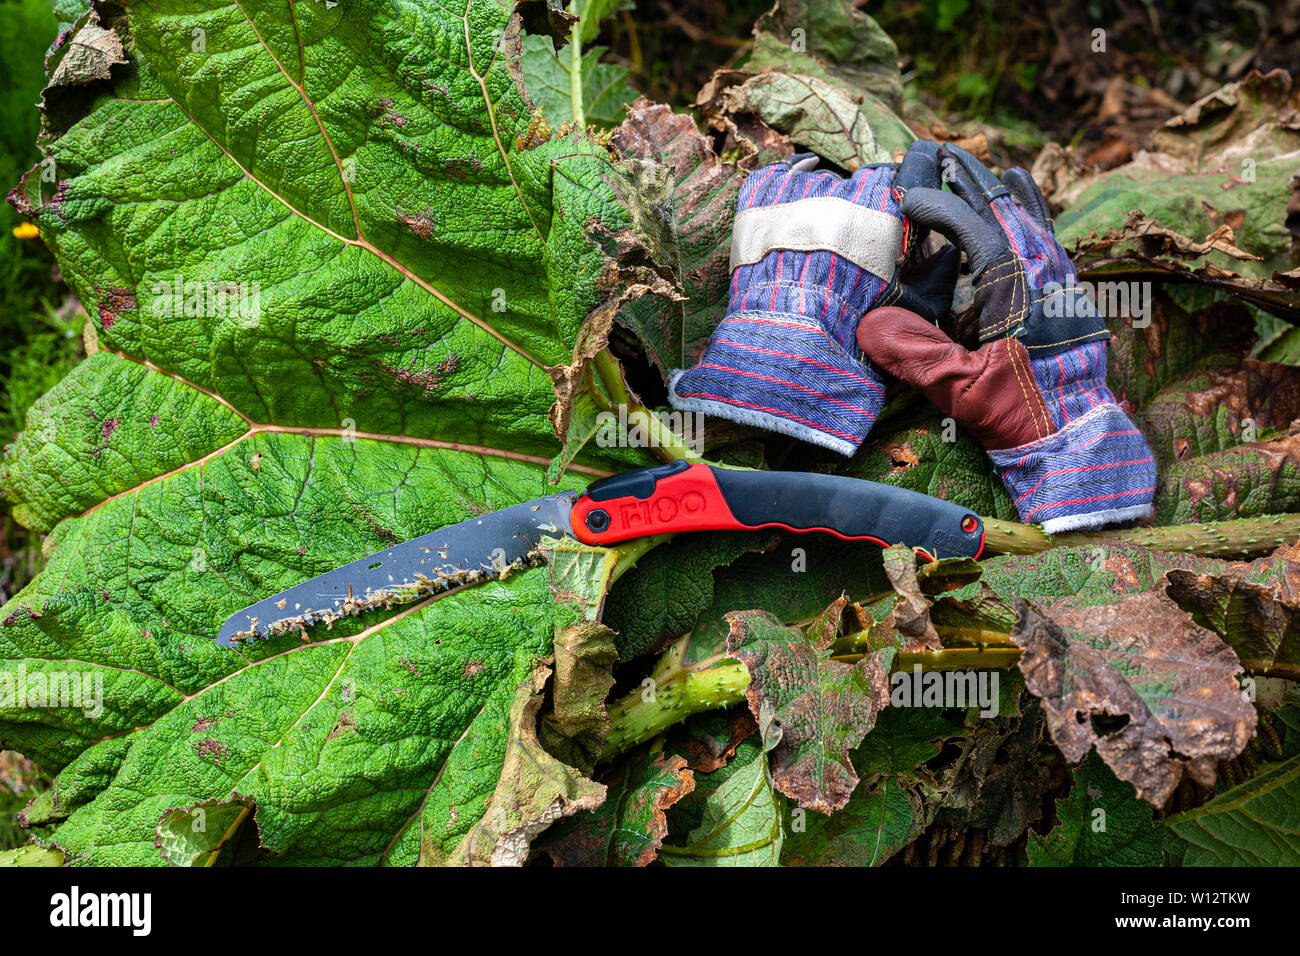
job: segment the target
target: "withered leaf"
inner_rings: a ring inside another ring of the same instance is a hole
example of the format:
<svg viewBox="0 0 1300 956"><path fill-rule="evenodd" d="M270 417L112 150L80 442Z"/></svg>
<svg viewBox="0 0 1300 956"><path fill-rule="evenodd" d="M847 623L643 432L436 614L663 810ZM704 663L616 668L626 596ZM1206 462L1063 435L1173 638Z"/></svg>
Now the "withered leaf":
<svg viewBox="0 0 1300 956"><path fill-rule="evenodd" d="M1103 174L1085 174L1073 181L1069 151L1054 150L1034 167L1054 189L1053 201L1067 207L1057 221L1060 240L1075 257L1082 278L1113 280L1163 273L1212 285L1294 322L1300 315L1294 292L1300 273L1295 267L1286 220L1296 148L1300 147L1300 92L1285 69L1263 74L1256 71L1202 98L1157 129L1129 163Z"/></svg>
<svg viewBox="0 0 1300 956"><path fill-rule="evenodd" d="M544 719L544 728L559 735L566 746L557 748L548 732L542 735L548 747L571 763L589 770L599 756L609 729L610 720L605 701L614 682L612 669L618 658L613 632L603 624L585 622L568 627L554 639L555 675L553 687L553 712Z"/></svg>
<svg viewBox="0 0 1300 956"><path fill-rule="evenodd" d="M1200 240L1182 235L1174 229L1163 226L1140 210L1133 210L1128 213L1125 223L1103 236L1096 236L1077 242L1076 251L1096 254L1114 246L1135 241L1145 257L1153 259L1166 258L1173 260L1200 258L1212 251L1220 252L1235 259L1245 261L1260 261L1260 257L1235 246L1235 231L1225 222ZM1231 273L1219 269L1217 274L1230 278Z"/></svg>
<svg viewBox="0 0 1300 956"><path fill-rule="evenodd" d="M1181 377L1198 368L1202 370L1233 367L1244 358L1250 341L1242 330L1253 325L1254 320L1248 308L1238 302L1220 301L1199 309L1187 310L1177 303L1159 286L1153 288L1145 324L1137 327L1125 322L1112 323L1107 381L1118 398L1143 412L1148 404L1160 400L1159 393Z"/></svg>
<svg viewBox="0 0 1300 956"><path fill-rule="evenodd" d="M1186 774L1206 787L1215 781L1217 763L1239 754L1254 734L1258 715L1243 695L1237 679L1243 668L1230 647L1198 623L1160 590L1134 594L1106 604L1075 608L1067 598L1040 610L1018 599L1019 620L1010 637L1023 651L1019 664L1029 690L1043 701L1050 736L1070 763L1079 763L1093 746L1119 778L1133 783L1139 796L1155 806L1163 806Z"/></svg>
<svg viewBox="0 0 1300 956"><path fill-rule="evenodd" d="M807 815L805 830L792 829L782 856L782 866L815 865L878 866L914 839L932 822L943 783L927 770L926 763L938 757L948 742L960 743L968 732L962 720L946 709L917 707L890 707L881 712L877 726L852 753L853 764L862 780L846 807L828 818L815 814Z"/></svg>
<svg viewBox="0 0 1300 956"><path fill-rule="evenodd" d="M1252 443L1265 431L1286 431L1293 420L1300 417L1300 367L1274 362L1262 362L1247 359L1232 367L1198 368L1181 377L1155 395L1141 411L1141 423L1160 464L1223 450L1244 443Z"/></svg>
<svg viewBox="0 0 1300 956"><path fill-rule="evenodd" d="M847 595L843 593L824 610L820 612L804 627L804 631L815 647L822 649L830 647L844 631L844 626L847 622L853 631L860 631L869 627L873 622L860 606L856 604L850 605ZM849 622L844 621L846 609L849 611Z"/></svg>
<svg viewBox="0 0 1300 956"><path fill-rule="evenodd" d="M762 163L780 159L784 136L807 146L824 158L851 171L874 162L889 162L892 154L877 141L872 124L894 114L867 94L854 92L816 77L766 70L757 73L741 70L720 70L704 85L696 104L715 128L731 133L742 146L748 141L756 158Z"/></svg>
<svg viewBox="0 0 1300 956"><path fill-rule="evenodd" d="M684 740L681 744L682 754L691 770L703 774L708 774L725 766L734 755L739 745L759 729L753 716L747 709L737 706L725 712L712 712L694 716L686 721L682 728Z"/></svg>
<svg viewBox="0 0 1300 956"><path fill-rule="evenodd" d="M732 219L745 173L733 163L721 161L689 115L675 112L668 106L640 98L628 110L627 120L611 135L610 146L621 159L653 163L671 173L666 199L671 218L671 236L667 237L664 257L677 271L677 281L687 298L676 302L664 296L645 296L628 305L619 316L619 321L633 328L647 348L647 354L662 372L694 364L726 304L730 274L729 259Z"/></svg>
<svg viewBox="0 0 1300 956"><path fill-rule="evenodd" d="M558 821L577 812L601 806L607 789L546 752L538 737L538 715L544 699L543 690L552 670L538 663L527 680L518 685L510 711L509 739L501 773L481 821L473 827L451 854L445 854L439 845L429 839L423 840L419 865L469 865L522 866L528 857L532 839Z"/></svg>
<svg viewBox="0 0 1300 956"><path fill-rule="evenodd" d="M876 716L889 700L888 673L894 654L893 647L875 651L853 664L830 659L830 648L818 648L802 631L786 626L766 611L737 611L729 615L728 652L743 662L751 675L746 697L764 740L775 730L780 734L772 753L772 776L777 789L796 800L800 806L828 814L845 806L859 780L849 755L875 724Z"/></svg>
<svg viewBox="0 0 1300 956"><path fill-rule="evenodd" d="M1240 445L1170 464L1161 476L1155 499L1159 524L1182 524L1288 513L1300 506L1300 434L1289 434L1282 437Z"/></svg>
<svg viewBox="0 0 1300 956"><path fill-rule="evenodd" d="M776 129L749 104L746 97L736 92L755 74L749 70L719 69L704 85L697 96L696 107L705 118L711 128L726 134L725 150L738 149L742 157L740 164L743 168L751 170L791 155L794 151L794 145L788 136Z"/></svg>
<svg viewBox="0 0 1300 956"><path fill-rule="evenodd" d="M1168 595L1184 609L1191 612L1196 621L1223 637L1252 672L1273 671L1293 679L1300 675L1300 547L1285 546L1268 556L1247 564L1234 564L1221 573L1170 570L1166 575Z"/></svg>
<svg viewBox="0 0 1300 956"><path fill-rule="evenodd" d="M645 866L654 860L668 830L666 811L694 789L694 774L681 755L654 754L643 748L630 756L608 781L606 800L599 808L567 819L547 833L540 847L559 866Z"/></svg>
<svg viewBox="0 0 1300 956"><path fill-rule="evenodd" d="M50 77L47 90L59 87L84 84L109 78L111 66L127 64L122 42L116 32L102 27L97 13L92 11L84 24L67 42L61 56Z"/></svg>
<svg viewBox="0 0 1300 956"><path fill-rule="evenodd" d="M897 596L897 601L891 610L888 623L908 641L900 649L906 651L926 649L939 650L942 646L939 636L930 618L930 602L921 591L916 568L916 558L911 549L901 545L886 549L884 553L884 568Z"/></svg>
<svg viewBox="0 0 1300 956"><path fill-rule="evenodd" d="M849 89L870 92L894 110L903 109L903 86L897 45L874 19L853 2L821 2L817 0L778 0L770 10L758 18L754 26L754 46L745 64L753 70L767 66L819 77ZM806 41L799 50L791 42L791 37L801 37Z"/></svg>
<svg viewBox="0 0 1300 956"><path fill-rule="evenodd" d="M1030 699L1015 702L1024 710L985 718L973 707L964 715L968 733L958 743L959 752L945 774L945 787L932 798L934 823L943 826L984 831L990 846L1007 846L1018 840L1030 825L1040 820L1043 810L1041 794L1049 787L1051 774L1042 746L1043 717L1039 703ZM1011 674L1006 682L1016 680Z"/></svg>

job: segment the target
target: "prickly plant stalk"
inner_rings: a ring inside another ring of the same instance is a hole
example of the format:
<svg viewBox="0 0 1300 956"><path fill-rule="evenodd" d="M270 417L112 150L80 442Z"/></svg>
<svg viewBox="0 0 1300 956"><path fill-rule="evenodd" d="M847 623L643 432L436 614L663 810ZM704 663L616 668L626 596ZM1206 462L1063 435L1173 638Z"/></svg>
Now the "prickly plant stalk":
<svg viewBox="0 0 1300 956"><path fill-rule="evenodd" d="M1286 514L1201 524L1046 535L1036 526L985 518L986 546L991 553L1032 554L1056 547L1108 543L1129 543L1156 550L1223 558L1259 556L1300 538L1300 514ZM638 689L610 706L611 728L604 758L609 759L654 736L690 715L742 702L749 679L744 667L728 657L682 669L670 650L656 670L654 694ZM896 666L919 664L928 671L968 668L1014 668L1021 653L1002 636L980 631L978 639L968 642L974 645L899 656ZM857 660L848 644L836 660Z"/></svg>
<svg viewBox="0 0 1300 956"><path fill-rule="evenodd" d="M1300 538L1300 514L1283 514L1199 524L1068 533L1052 536L1045 534L1036 526L985 518L986 547L989 552L1012 554L1030 554L1061 546L1081 546L1105 542L1133 544L1159 551L1189 553L1206 557L1229 558L1245 558L1263 555Z"/></svg>
<svg viewBox="0 0 1300 956"><path fill-rule="evenodd" d="M688 667L680 666L676 647L663 655L652 688L637 688L610 706L611 727L602 760L609 760L658 734L694 714L731 706L744 700L750 677L746 668L734 659L721 655ZM1017 665L1021 652L1014 646L984 646L956 647L896 654L894 670L909 670L918 664L923 670L995 669L1008 670ZM834 659L848 663L858 661L863 655L856 653L836 654ZM1247 673L1254 672L1249 662L1245 662Z"/></svg>
<svg viewBox="0 0 1300 956"><path fill-rule="evenodd" d="M636 689L609 707L611 726L603 759L610 759L694 714L729 706L744 700L744 692L749 683L749 675L745 665L728 657L709 666L686 668L671 673L647 687Z"/></svg>

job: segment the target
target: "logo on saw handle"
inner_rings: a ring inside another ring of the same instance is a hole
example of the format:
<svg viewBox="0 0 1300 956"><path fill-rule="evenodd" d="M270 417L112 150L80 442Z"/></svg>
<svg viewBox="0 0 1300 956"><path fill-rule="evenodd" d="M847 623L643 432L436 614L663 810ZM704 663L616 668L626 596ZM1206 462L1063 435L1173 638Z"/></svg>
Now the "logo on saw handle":
<svg viewBox="0 0 1300 956"><path fill-rule="evenodd" d="M679 495L659 494L649 499L629 501L620 505L618 511L621 528L626 530L643 529L649 530L655 527L671 523L682 515L688 516L701 514L708 509L708 501L700 491L689 490Z"/></svg>
<svg viewBox="0 0 1300 956"><path fill-rule="evenodd" d="M741 527L730 511L708 466L692 465L679 461L606 479L589 487L589 495L576 506L573 523L579 537L589 543L619 541L663 532Z"/></svg>

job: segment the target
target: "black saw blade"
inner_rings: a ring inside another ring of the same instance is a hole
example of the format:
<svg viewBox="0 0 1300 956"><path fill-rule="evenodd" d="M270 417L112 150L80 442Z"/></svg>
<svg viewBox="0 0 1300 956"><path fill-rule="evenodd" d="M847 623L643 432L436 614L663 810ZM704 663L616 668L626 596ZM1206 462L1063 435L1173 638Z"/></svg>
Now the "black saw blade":
<svg viewBox="0 0 1300 956"><path fill-rule="evenodd" d="M268 597L232 615L221 628L216 642L230 647L239 641L274 637L330 622L374 608L409 603L426 596L502 575L513 569L538 563L537 546L542 537L572 536L569 514L580 492L563 492L499 510L426 534L329 571Z"/></svg>

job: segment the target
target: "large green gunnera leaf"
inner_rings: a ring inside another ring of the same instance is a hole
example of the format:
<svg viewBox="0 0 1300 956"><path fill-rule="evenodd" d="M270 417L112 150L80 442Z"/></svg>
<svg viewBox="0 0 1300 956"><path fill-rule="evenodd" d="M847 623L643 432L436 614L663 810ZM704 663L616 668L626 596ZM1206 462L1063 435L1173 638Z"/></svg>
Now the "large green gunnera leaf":
<svg viewBox="0 0 1300 956"><path fill-rule="evenodd" d="M1055 806L1058 824L1044 836L1031 832L1027 842L1027 854L1032 866L1158 866L1161 862L1161 832L1154 823L1151 807L1135 798L1133 789L1116 777L1096 754L1092 752L1073 773L1073 781L1068 796L1057 800Z"/></svg>
<svg viewBox="0 0 1300 956"><path fill-rule="evenodd" d="M1225 791L1198 808L1169 818L1166 822L1166 845L1172 856L1183 866L1295 866L1300 864L1300 822L1297 818L1297 797L1300 792L1300 756L1287 761L1266 765L1257 776L1238 786Z"/></svg>
<svg viewBox="0 0 1300 956"><path fill-rule="evenodd" d="M430 602L344 620L331 629L233 650L212 643L221 621L245 604L391 543L550 491L545 466L561 447L554 432L586 360L599 348L625 284L615 252L633 246L606 152L579 132L556 140L539 133L519 74L520 20L506 0L304 3L162 0L127 8L99 3L80 23L119 38L125 62L108 66L108 78L47 89L42 144L57 171L52 183L36 168L14 194L14 203L35 222L91 315L91 357L30 411L26 430L6 452L0 484L20 521L49 532L49 567L0 612L0 747L18 749L58 774L53 800L29 809L31 822L58 823L52 838L71 863L161 863L165 857L208 860L224 846L249 843L221 832L176 851L175 827L196 808L243 804L271 863L387 863L521 857L539 822L590 804L594 791L575 775L564 794L523 792L527 775L509 775L512 710L525 719L556 630L578 624L599 601L612 561L558 587L543 566ZM490 806L505 816L479 825Z"/></svg>

